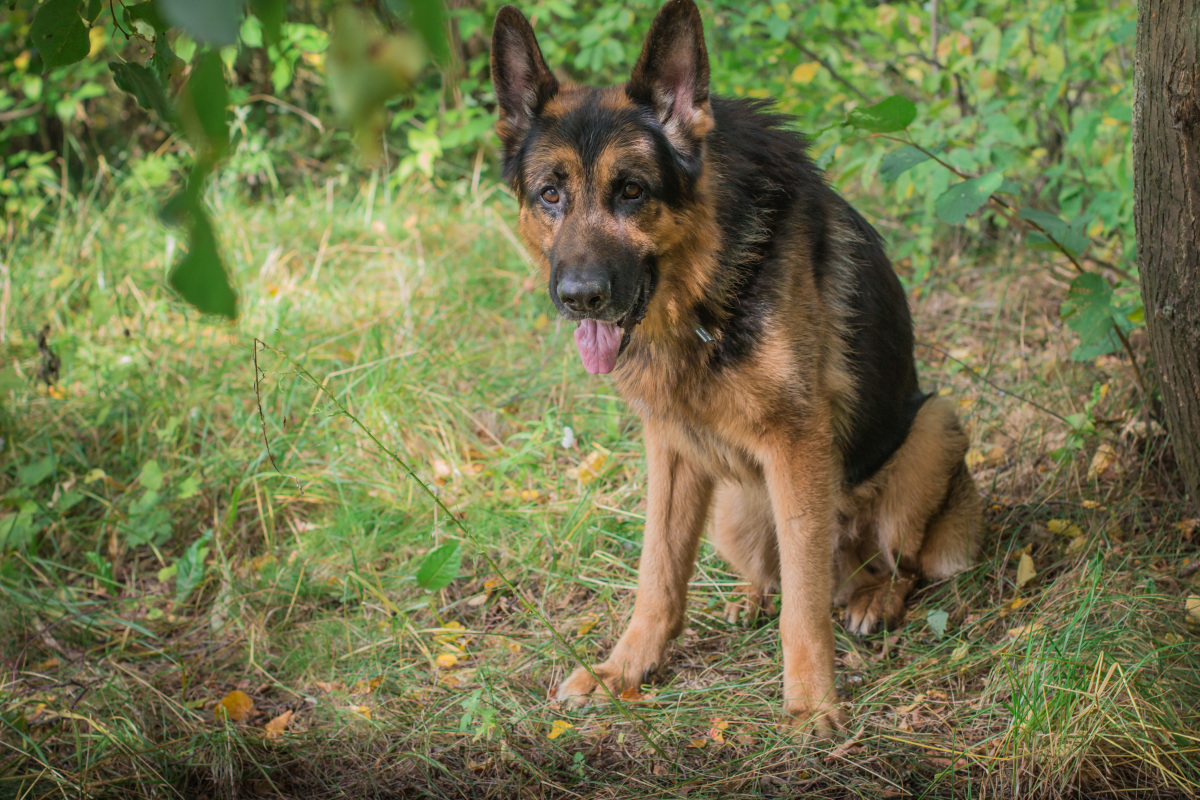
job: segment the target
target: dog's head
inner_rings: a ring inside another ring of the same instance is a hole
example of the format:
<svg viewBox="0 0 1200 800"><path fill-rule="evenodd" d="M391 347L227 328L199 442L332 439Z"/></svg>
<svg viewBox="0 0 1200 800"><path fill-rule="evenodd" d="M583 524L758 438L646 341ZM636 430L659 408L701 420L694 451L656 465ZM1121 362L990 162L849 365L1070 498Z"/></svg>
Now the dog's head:
<svg viewBox="0 0 1200 800"><path fill-rule="evenodd" d="M627 84L604 89L560 85L546 65L529 21L513 6L502 7L495 20L491 56L492 77L499 108L498 134L502 142L504 170L521 203L520 231L548 280L549 295L563 317L581 322L575 336L584 365L592 373L610 373L632 330L646 312L654 290L657 258L683 235L678 214L690 202L703 164L704 140L713 123L709 97L709 67L699 12L692 0L669 0L656 17Z"/></svg>

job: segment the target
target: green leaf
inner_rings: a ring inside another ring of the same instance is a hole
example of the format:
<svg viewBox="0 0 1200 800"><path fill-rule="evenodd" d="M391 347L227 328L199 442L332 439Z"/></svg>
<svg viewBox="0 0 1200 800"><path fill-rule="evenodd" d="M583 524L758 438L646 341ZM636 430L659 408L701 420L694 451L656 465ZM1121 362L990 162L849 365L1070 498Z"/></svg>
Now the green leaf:
<svg viewBox="0 0 1200 800"><path fill-rule="evenodd" d="M227 274L219 254L217 242L210 223L198 199L189 193L183 202L188 223L189 241L187 254L173 267L169 277L169 284L187 302L203 313L220 315L232 320L237 317L237 297L229 282Z"/></svg>
<svg viewBox="0 0 1200 800"><path fill-rule="evenodd" d="M176 582L176 601L181 603L186 601L193 591L202 581L206 572L206 559L210 551L208 544L214 535L211 529L207 531L187 547L176 564L177 569Z"/></svg>
<svg viewBox="0 0 1200 800"><path fill-rule="evenodd" d="M138 481L142 486L149 490L156 492L162 488L164 481L164 473L156 460L152 459L145 463L139 476Z"/></svg>
<svg viewBox="0 0 1200 800"><path fill-rule="evenodd" d="M242 15L243 3L239 0L158 0L158 6L164 18L168 21L202 42L219 47L236 44Z"/></svg>
<svg viewBox="0 0 1200 800"><path fill-rule="evenodd" d="M190 77L180 94L178 104L179 116L186 135L198 152L202 160L216 160L222 157L228 149L229 132L226 117L228 98L221 58L216 51L209 50L202 53L195 60Z"/></svg>
<svg viewBox="0 0 1200 800"><path fill-rule="evenodd" d="M262 24L263 33L268 43L278 46L281 40L282 30L282 24L285 18L286 6L286 0L250 0L250 9Z"/></svg>
<svg viewBox="0 0 1200 800"><path fill-rule="evenodd" d="M1123 314L1118 315L1113 304L1113 291L1106 279L1095 273L1086 273L1075 278L1060 309L1060 316L1070 329L1076 332L1080 338L1079 346L1070 354L1073 360L1086 361L1105 354L1118 351L1121 345L1113 330L1114 324L1122 324L1122 330L1132 329L1133 325Z"/></svg>
<svg viewBox="0 0 1200 800"><path fill-rule="evenodd" d="M917 115L917 108L909 99L894 94L877 105L853 109L847 117L847 124L855 128L876 133L889 133L903 130L911 124Z"/></svg>
<svg viewBox="0 0 1200 800"><path fill-rule="evenodd" d="M30 487L38 485L50 477L54 472L56 463L52 455L33 463L19 468L17 474L18 483L23 486Z"/></svg>
<svg viewBox="0 0 1200 800"><path fill-rule="evenodd" d="M170 105L161 83L153 71L141 65L131 62L114 62L109 62L109 67L113 74L114 82L118 88L132 95L142 108L156 112L161 120L167 121L171 119Z"/></svg>
<svg viewBox="0 0 1200 800"><path fill-rule="evenodd" d="M79 0L48 0L38 10L29 31L29 41L42 57L43 74L54 68L78 62L89 54L90 42L87 29L79 14Z"/></svg>
<svg viewBox="0 0 1200 800"><path fill-rule="evenodd" d="M450 584L458 575L461 563L462 551L459 542L448 542L430 552L416 573L416 582L422 587L430 591L440 590Z"/></svg>
<svg viewBox="0 0 1200 800"><path fill-rule="evenodd" d="M1026 242L1035 250L1059 251L1055 241L1074 256L1080 255L1089 243L1085 230L1090 217L1081 217L1069 224L1054 214L1030 208L1022 208L1019 213L1019 217L1034 223L1044 230L1046 235L1036 231L1032 232Z"/></svg>
<svg viewBox="0 0 1200 800"><path fill-rule="evenodd" d="M933 610L927 613L926 620L927 624L934 633L939 637L944 636L947 626L949 616L947 611L939 609Z"/></svg>
<svg viewBox="0 0 1200 800"><path fill-rule="evenodd" d="M940 219L951 224L960 224L987 202L988 198L1003 184L1003 173L993 172L979 177L963 181L953 185L935 200L935 210Z"/></svg>
<svg viewBox="0 0 1200 800"><path fill-rule="evenodd" d="M94 23L104 9L104 4L103 0L88 0L86 15L86 21L90 24Z"/></svg>
<svg viewBox="0 0 1200 800"><path fill-rule="evenodd" d="M440 63L445 64L448 59L449 51L446 35L445 9L442 0L386 0L389 9L420 35L431 55Z"/></svg>
<svg viewBox="0 0 1200 800"><path fill-rule="evenodd" d="M125 8L131 20L144 22L154 29L155 34L165 33L168 29L168 25L160 13L157 2L145 2L127 6Z"/></svg>
<svg viewBox="0 0 1200 800"><path fill-rule="evenodd" d="M882 178L887 181L893 181L906 171L930 158L926 153L912 146L906 146L889 153L883 158L880 169Z"/></svg>

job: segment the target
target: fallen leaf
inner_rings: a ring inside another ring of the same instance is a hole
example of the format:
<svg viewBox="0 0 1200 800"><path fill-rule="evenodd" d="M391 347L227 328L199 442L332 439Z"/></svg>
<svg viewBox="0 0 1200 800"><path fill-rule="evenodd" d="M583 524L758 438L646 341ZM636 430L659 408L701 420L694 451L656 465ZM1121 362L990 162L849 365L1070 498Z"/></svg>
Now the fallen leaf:
<svg viewBox="0 0 1200 800"><path fill-rule="evenodd" d="M1200 595L1191 595L1186 599L1185 607L1191 621L1200 622Z"/></svg>
<svg viewBox="0 0 1200 800"><path fill-rule="evenodd" d="M362 694L371 692L378 688L382 683L383 679L380 675L369 680L357 680L351 692L355 694Z"/></svg>
<svg viewBox="0 0 1200 800"><path fill-rule="evenodd" d="M619 696L620 700L627 702L637 702L643 700L644 696L641 692L639 686L630 686L623 690Z"/></svg>
<svg viewBox="0 0 1200 800"><path fill-rule="evenodd" d="M60 661L57 657L52 657L37 664L35 668L39 671L47 671L55 669L60 666Z"/></svg>
<svg viewBox="0 0 1200 800"><path fill-rule="evenodd" d="M1081 529L1076 525L1062 519L1052 519L1047 522L1047 529L1052 533L1065 535L1072 538L1081 535Z"/></svg>
<svg viewBox="0 0 1200 800"><path fill-rule="evenodd" d="M467 605L471 607L477 607L483 605L488 600L488 595L486 592L479 594L472 597L467 601Z"/></svg>
<svg viewBox="0 0 1200 800"><path fill-rule="evenodd" d="M721 743L725 742L723 731L727 729L729 722L719 718L711 718L711 726L708 732L708 736L713 742Z"/></svg>
<svg viewBox="0 0 1200 800"><path fill-rule="evenodd" d="M314 685L324 693L328 694L334 692L338 692L345 691L345 685L341 682L325 682L317 681Z"/></svg>
<svg viewBox="0 0 1200 800"><path fill-rule="evenodd" d="M1026 635L1031 635L1045 629L1044 623L1033 623L1028 625L1016 627L1008 630L1007 635L1012 638L1016 639Z"/></svg>
<svg viewBox="0 0 1200 800"><path fill-rule="evenodd" d="M965 657L969 652L969 644L965 642L954 648L951 654L951 661L957 661Z"/></svg>
<svg viewBox="0 0 1200 800"><path fill-rule="evenodd" d="M1029 598L1022 598L1018 597L1020 598L1016 598L1011 602L1010 607L1013 610L1018 610L1029 603Z"/></svg>
<svg viewBox="0 0 1200 800"><path fill-rule="evenodd" d="M372 712L370 707L365 705L360 705L356 706L348 706L347 709L368 719L372 719Z"/></svg>
<svg viewBox="0 0 1200 800"><path fill-rule="evenodd" d="M1191 541L1198 524L1198 520L1194 518L1190 518L1181 520L1174 525L1176 529L1187 541Z"/></svg>
<svg viewBox="0 0 1200 800"><path fill-rule="evenodd" d="M436 661L437 667L441 669L449 669L455 666L458 661L458 657L452 654L444 653L437 656Z"/></svg>
<svg viewBox="0 0 1200 800"><path fill-rule="evenodd" d="M907 714L917 709L926 698L926 695L922 693L917 696L912 703L909 704L898 709L896 713L902 715Z"/></svg>
<svg viewBox="0 0 1200 800"><path fill-rule="evenodd" d="M248 717L254 707L253 700L245 693L239 690L233 690L226 695L215 708L215 715L218 720L228 720L234 722L242 722Z"/></svg>
<svg viewBox="0 0 1200 800"><path fill-rule="evenodd" d="M600 474L608 459L608 454L600 450L595 450L582 460L578 466L568 471L568 476L576 478L584 485L591 483Z"/></svg>
<svg viewBox="0 0 1200 800"><path fill-rule="evenodd" d="M590 632L594 628L597 623L597 618L588 618L580 624L577 630L577 636L583 636Z"/></svg>
<svg viewBox="0 0 1200 800"><path fill-rule="evenodd" d="M1037 574L1033 559L1029 554L1026 553L1021 555L1017 571L1016 582L1018 588L1022 587L1034 578Z"/></svg>
<svg viewBox="0 0 1200 800"><path fill-rule="evenodd" d="M440 485L444 484L449 480L453 473L451 466L445 461L441 459L434 459L432 466L433 467L435 482Z"/></svg>
<svg viewBox="0 0 1200 800"><path fill-rule="evenodd" d="M1087 476L1089 480L1094 480L1098 478L1108 470L1116 465L1117 455L1110 443L1101 443L1092 458L1089 467Z"/></svg>
<svg viewBox="0 0 1200 800"><path fill-rule="evenodd" d="M274 739L280 737L286 731L295 711L289 709L266 723L264 727L268 739Z"/></svg>
<svg viewBox="0 0 1200 800"><path fill-rule="evenodd" d="M693 748L700 749L705 747L707 743L707 739L701 738L694 738L689 741L688 747Z"/></svg>
<svg viewBox="0 0 1200 800"><path fill-rule="evenodd" d="M549 730L546 735L549 740L555 740L567 731L574 727L572 724L563 720L554 720L551 725Z"/></svg>
<svg viewBox="0 0 1200 800"><path fill-rule="evenodd" d="M986 448L973 448L966 453L965 460L968 468L972 469L980 467L992 468L1002 465L1007 461L1007 451L1002 445L992 445Z"/></svg>

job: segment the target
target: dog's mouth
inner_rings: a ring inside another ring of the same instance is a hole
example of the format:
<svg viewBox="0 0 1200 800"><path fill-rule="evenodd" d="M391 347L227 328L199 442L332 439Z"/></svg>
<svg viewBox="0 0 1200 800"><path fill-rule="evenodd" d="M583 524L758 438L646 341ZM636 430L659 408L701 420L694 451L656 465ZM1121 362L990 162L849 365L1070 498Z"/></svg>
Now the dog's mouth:
<svg viewBox="0 0 1200 800"><path fill-rule="evenodd" d="M618 359L628 345L632 332L645 316L653 284L653 270L647 269L643 274L636 299L629 312L615 323L592 319L582 319L575 332L574 338L584 367L589 374L608 374L614 370Z"/></svg>

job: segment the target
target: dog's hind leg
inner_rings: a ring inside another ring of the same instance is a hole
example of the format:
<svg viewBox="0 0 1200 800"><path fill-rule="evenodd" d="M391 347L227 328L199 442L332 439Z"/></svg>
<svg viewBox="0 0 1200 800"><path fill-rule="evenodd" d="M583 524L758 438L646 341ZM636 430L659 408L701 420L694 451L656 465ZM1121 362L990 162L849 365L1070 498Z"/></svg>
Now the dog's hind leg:
<svg viewBox="0 0 1200 800"><path fill-rule="evenodd" d="M869 634L882 624L894 625L903 619L907 594L921 577L940 579L955 574L969 565L979 524L979 502L977 492L963 460L969 443L949 400L934 397L922 406L903 445L872 481L875 496L864 504L865 523L875 529L878 554L873 560L884 568L878 579L858 585L846 606L846 626L853 632Z"/></svg>
<svg viewBox="0 0 1200 800"><path fill-rule="evenodd" d="M747 582L744 597L727 604L724 615L730 623L735 623L744 612L747 624L754 624L760 612L772 615L776 610L770 596L778 594L780 569L778 546L774 520L765 485L724 482L716 489L710 539L717 551Z"/></svg>

